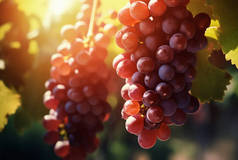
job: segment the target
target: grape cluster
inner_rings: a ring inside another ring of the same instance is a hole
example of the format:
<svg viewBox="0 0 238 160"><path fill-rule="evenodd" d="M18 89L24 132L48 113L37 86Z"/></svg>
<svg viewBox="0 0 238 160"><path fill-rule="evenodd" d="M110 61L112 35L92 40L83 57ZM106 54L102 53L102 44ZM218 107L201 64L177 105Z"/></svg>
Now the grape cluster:
<svg viewBox="0 0 238 160"><path fill-rule="evenodd" d="M61 29L61 34L64 40L57 49L57 53L53 54L51 58L51 62L52 66L50 71L51 77L45 84L47 90L44 95L44 105L50 110L48 115L45 115L43 119L43 125L47 132L44 138L45 142L51 145L54 145L55 154L65 160L81 160L85 159L87 154L95 151L99 144L99 139L95 136L98 132L103 130L103 123L109 118L109 114L111 110L110 106L106 101L108 93L107 87L107 83L109 76L109 70L104 61L107 55L107 51L106 49L110 41L109 37L116 33L115 26L109 24L97 25L94 26L94 36L86 38L89 25L89 21L85 20L85 16L82 16L78 22L74 25L66 25ZM86 4L87 0L82 6L81 14L88 16L91 4Z"/></svg>
<svg viewBox="0 0 238 160"><path fill-rule="evenodd" d="M196 112L199 108L199 103L198 99L190 94L191 86L196 74L195 66L196 62L196 52L206 47L207 43L207 39L204 35L206 28L210 26L210 17L204 13L200 13L194 17L186 7L190 0L131 0L128 4L118 12L119 21L125 26L116 34L116 41L119 47L124 49L125 53L118 55L113 62L113 67L121 78L126 79L126 83L121 90L121 95L126 101L121 112L122 118L126 120L125 126L127 131L138 136L138 142L141 147L147 149L153 147L158 139L164 141L169 139L171 134L170 125L183 125L186 120L186 114L191 114Z"/></svg>

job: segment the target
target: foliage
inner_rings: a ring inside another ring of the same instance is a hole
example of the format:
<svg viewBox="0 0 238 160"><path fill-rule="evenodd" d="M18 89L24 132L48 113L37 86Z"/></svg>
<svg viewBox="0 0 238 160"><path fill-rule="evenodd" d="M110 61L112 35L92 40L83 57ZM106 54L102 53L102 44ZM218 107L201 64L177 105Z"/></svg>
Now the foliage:
<svg viewBox="0 0 238 160"><path fill-rule="evenodd" d="M7 117L10 115L15 113L17 109L20 105L21 104L20 100L20 96L15 92L14 91L7 88L1 80L0 83L0 95L1 99L0 104L0 131L2 130L7 123Z"/></svg>

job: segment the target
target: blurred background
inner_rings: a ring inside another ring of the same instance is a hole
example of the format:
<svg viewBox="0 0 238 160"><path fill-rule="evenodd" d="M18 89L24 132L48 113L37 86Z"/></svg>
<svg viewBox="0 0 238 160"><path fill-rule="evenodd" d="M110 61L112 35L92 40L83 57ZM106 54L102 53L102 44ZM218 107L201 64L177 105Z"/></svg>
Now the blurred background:
<svg viewBox="0 0 238 160"><path fill-rule="evenodd" d="M30 159L39 160L55 160L59 159L53 154L53 148L45 144L43 140L44 130L41 124L41 119L47 112L42 102L42 95L44 92L44 82L49 78L50 62L50 55L56 52L57 45L62 41L60 34L60 28L65 24L74 24L78 13L80 13L81 4L79 0L0 0L0 91L5 91L0 93L0 115L4 114L8 116L4 119L0 119L0 129L4 129L0 132L0 160ZM105 126L104 132L100 134L101 143L100 148L87 159L92 160L238 160L238 106L238 73L234 66L229 63L225 63L221 55L222 66L232 75L233 79L228 87L223 101L219 102L210 102L202 105L200 111L194 116L189 117L188 122L182 127L172 127L172 138L166 142L157 142L156 146L150 150L143 150L138 146L136 137L126 132L120 112L123 102L120 96L120 89L123 83L115 74L110 75L115 79L112 85L108 99L109 103L113 106L113 111L110 119ZM127 0L114 1L106 0L102 0L101 13L107 15L112 8L118 10L127 3ZM113 41L109 48L110 55L107 60L107 63L110 68L113 57L122 52ZM119 22L115 21L114 23L120 29ZM21 104L18 108L17 104Z"/></svg>

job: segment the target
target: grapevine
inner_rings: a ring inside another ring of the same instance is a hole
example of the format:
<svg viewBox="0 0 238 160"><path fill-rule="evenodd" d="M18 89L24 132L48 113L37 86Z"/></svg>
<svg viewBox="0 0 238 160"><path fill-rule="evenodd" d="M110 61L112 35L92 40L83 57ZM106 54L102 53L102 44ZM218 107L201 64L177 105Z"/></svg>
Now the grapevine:
<svg viewBox="0 0 238 160"><path fill-rule="evenodd" d="M94 23L99 18L96 14L97 5L100 4L98 0L92 1L85 1L82 6L81 12L77 15L78 20L75 25L65 25L60 32L64 40L57 49L57 53L53 54L51 58L51 78L44 84L47 90L44 95L44 105L50 110L48 115L45 115L43 119L43 125L47 131L44 138L45 142L51 145L54 145L54 150L56 155L66 160L78 160L85 159L88 154L94 152L97 148L99 144L99 140L96 135L99 132L103 130L103 122L108 120L111 109L110 105L106 102L107 94L108 96L107 85L109 77L109 70L104 61L108 54L106 49L110 41L109 37L115 34L115 26L110 24ZM91 13L91 19L88 13ZM89 17L91 21L87 21Z"/></svg>
<svg viewBox="0 0 238 160"><path fill-rule="evenodd" d="M157 140L165 141L169 139L171 135L171 131L169 126L174 125L182 126L186 120L186 114L192 114L199 110L199 103L198 99L190 94L191 86L196 74L196 53L207 46L207 39L204 35L206 30L210 25L211 18L205 13L200 13L194 17L186 7L190 0L131 0L128 4L118 12L118 20L125 26L116 34L116 41L119 47L124 49L125 53L118 55L113 62L113 67L116 71L119 77L125 79L126 83L121 90L121 95L126 101L122 109L122 118L126 120L125 124L126 130L130 133L138 136L138 142L141 147L145 149L153 148Z"/></svg>

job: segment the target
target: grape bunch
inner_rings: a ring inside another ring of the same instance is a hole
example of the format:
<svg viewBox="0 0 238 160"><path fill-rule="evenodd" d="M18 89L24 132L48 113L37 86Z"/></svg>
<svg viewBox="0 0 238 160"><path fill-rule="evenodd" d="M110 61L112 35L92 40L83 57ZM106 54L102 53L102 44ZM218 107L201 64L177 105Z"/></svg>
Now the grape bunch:
<svg viewBox="0 0 238 160"><path fill-rule="evenodd" d="M174 125L183 125L186 120L186 114L194 114L199 108L199 103L198 99L190 94L191 86L196 74L196 52L206 47L207 43L207 39L204 35L205 31L210 25L211 18L205 13L200 13L194 17L186 7L190 0L131 0L128 4L118 12L118 17L120 22L125 26L116 33L116 41L119 47L123 48L126 52L115 57L113 63L113 67L116 71L119 77L125 79L125 84L121 90L122 97L126 100L121 112L122 118L126 120L125 125L127 131L138 136L138 143L143 149L148 149L154 146L157 140L165 141L170 138L171 132L169 126Z"/></svg>
<svg viewBox="0 0 238 160"><path fill-rule="evenodd" d="M50 72L51 79L45 82L45 86L47 90L44 95L44 103L47 109L50 109L49 114L44 116L43 121L43 125L47 132L44 137L45 142L50 145L54 145L55 154L65 160L84 160L88 154L94 152L97 148L99 144L99 140L96 136L97 133L103 130L103 122L108 120L111 108L106 100L108 93L107 86L107 82L109 78L109 70L104 61L108 53L106 49L110 41L110 37L116 32L115 26L108 24L99 25L95 24L93 28L93 36L89 37L87 36L87 32L90 25L88 21L84 21L86 16L82 16L76 23L75 25L66 25L62 27L61 34L64 40L57 49L57 53L53 54L51 58L51 62L52 66ZM86 1L82 6L81 14L88 16L89 10L92 10L91 4Z"/></svg>

